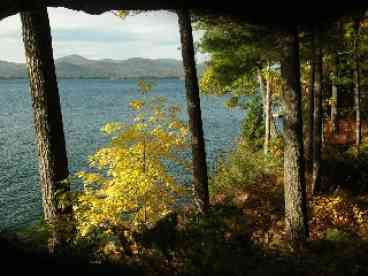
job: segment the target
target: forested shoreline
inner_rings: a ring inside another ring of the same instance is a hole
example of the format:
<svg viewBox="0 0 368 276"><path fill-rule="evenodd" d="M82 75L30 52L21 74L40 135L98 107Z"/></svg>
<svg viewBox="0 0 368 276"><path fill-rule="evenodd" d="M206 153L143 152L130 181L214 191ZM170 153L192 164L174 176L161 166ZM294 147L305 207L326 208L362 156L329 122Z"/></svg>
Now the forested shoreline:
<svg viewBox="0 0 368 276"><path fill-rule="evenodd" d="M77 55L68 55L55 60L55 65L57 77L60 79L138 79L147 78L151 79L172 78L184 79L184 74L181 61L174 59L156 59L134 58L123 60L103 59L97 60L93 60ZM27 79L27 75L26 64L20 63L6 62L0 60L0 79ZM197 64L199 76L203 69L203 63L199 63Z"/></svg>
<svg viewBox="0 0 368 276"><path fill-rule="evenodd" d="M146 97L153 90L154 82L142 79L137 82L137 98L128 103L135 117L130 123L110 122L100 130L111 140L88 158L90 168L70 176L47 8L39 3L36 9L21 12L23 37L32 98L44 218L42 222L18 232L16 238L28 250L33 247L54 257L87 258L87 263L113 264L119 268L128 267L149 275L309 275L364 275L368 273L368 191L366 170L368 165L368 99L365 94L368 89L368 17L365 9L315 22L295 24L252 24L230 15L207 14L186 9L172 10L178 18L187 106L188 122L179 119L180 108L161 97ZM200 100L200 93L219 96L231 96L225 105L230 109L236 107L246 110L240 136L232 151L218 161L215 172L209 174ZM170 173L169 163L189 172L192 177L191 185L184 185ZM196 48L210 55L199 79L195 58ZM193 28L205 32L198 46L193 44ZM83 182L83 191L71 192L70 188L76 178ZM126 11L118 11L114 14L122 19L136 14ZM276 125L277 117L282 119L282 129ZM182 153L191 150L190 159ZM179 201L191 198L183 204Z"/></svg>

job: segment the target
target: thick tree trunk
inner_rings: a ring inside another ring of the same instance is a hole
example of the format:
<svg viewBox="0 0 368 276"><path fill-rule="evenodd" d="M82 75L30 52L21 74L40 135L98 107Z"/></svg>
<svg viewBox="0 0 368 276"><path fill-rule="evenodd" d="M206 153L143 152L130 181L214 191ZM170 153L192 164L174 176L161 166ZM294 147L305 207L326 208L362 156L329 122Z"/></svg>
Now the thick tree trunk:
<svg viewBox="0 0 368 276"><path fill-rule="evenodd" d="M180 31L182 49L183 65L184 65L187 106L189 118L189 124L192 135L193 174L194 200L199 210L203 214L207 214L209 206L208 176L206 158L205 145L201 113L199 90L196 69L191 22L190 14L188 10L178 10L177 12Z"/></svg>
<svg viewBox="0 0 368 276"><path fill-rule="evenodd" d="M360 100L360 72L359 49L359 27L360 23L359 20L355 20L354 23L354 30L355 34L354 43L354 69L353 73L354 85L354 94L355 114L356 118L355 135L355 143L357 151L359 152L359 148L361 143L361 123Z"/></svg>
<svg viewBox="0 0 368 276"><path fill-rule="evenodd" d="M269 150L269 146L271 138L271 132L272 112L272 103L271 86L270 69L270 65L268 64L267 68L266 87L265 108L265 134L264 151L264 155L268 154Z"/></svg>
<svg viewBox="0 0 368 276"><path fill-rule="evenodd" d="M311 193L314 194L316 190L320 185L321 175L321 159L322 127L322 52L320 40L320 34L318 29L315 34L316 41L315 44L315 49L316 51L314 56L315 58L315 74L314 97L314 114L313 123L314 121L313 130L313 172L311 189Z"/></svg>
<svg viewBox="0 0 368 276"><path fill-rule="evenodd" d="M303 145L302 122L301 97L300 76L299 51L299 44L298 33L295 27L285 30L282 42L281 57L281 70L283 82L283 104L285 109L284 122L284 182L285 204L285 221L290 240L294 246L306 240L308 236L307 218L306 209L306 195L305 190L304 167Z"/></svg>
<svg viewBox="0 0 368 276"><path fill-rule="evenodd" d="M59 229L63 212L67 213L71 213L71 208L65 209L58 208L55 198L55 193L59 191L67 191L69 188L65 182L69 174L61 110L54 64L51 36L48 16L46 7L41 7L36 11L22 13L21 17L23 28L23 38L30 81L34 121L39 164L39 169L44 215L45 221L52 226L52 237L49 244L50 252L59 246L63 246L65 239L61 229Z"/></svg>

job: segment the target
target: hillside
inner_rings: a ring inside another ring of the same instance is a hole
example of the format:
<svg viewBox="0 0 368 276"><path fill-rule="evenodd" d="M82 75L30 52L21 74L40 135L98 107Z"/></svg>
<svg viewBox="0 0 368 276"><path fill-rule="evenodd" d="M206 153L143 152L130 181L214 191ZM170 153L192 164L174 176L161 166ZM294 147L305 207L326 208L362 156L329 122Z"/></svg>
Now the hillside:
<svg viewBox="0 0 368 276"><path fill-rule="evenodd" d="M131 78L183 78L184 74L182 66L182 62L174 59L156 59L134 58L123 60L104 59L100 60L91 60L78 55L71 55L60 58L55 61L57 74L59 78L71 78L75 79L84 78L124 79ZM0 61L0 79L19 78L26 78L26 68L24 64ZM203 64L198 64L199 75L203 69Z"/></svg>

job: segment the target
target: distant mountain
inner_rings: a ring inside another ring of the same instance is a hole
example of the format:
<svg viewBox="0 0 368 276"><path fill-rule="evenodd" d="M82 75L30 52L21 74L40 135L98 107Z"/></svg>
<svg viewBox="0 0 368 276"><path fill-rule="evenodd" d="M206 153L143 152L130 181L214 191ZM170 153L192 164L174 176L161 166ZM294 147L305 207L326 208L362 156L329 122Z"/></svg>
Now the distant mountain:
<svg viewBox="0 0 368 276"><path fill-rule="evenodd" d="M132 58L125 60L101 59L103 60L91 60L78 55L70 55L58 59L55 61L57 74L58 78L74 78L72 79L89 78L118 79L139 78L184 78L184 72L182 66L182 62L174 59L158 59ZM25 64L14 63L10 62L0 61L0 78L26 78L26 68ZM199 76L203 70L204 65L202 63L197 65Z"/></svg>
<svg viewBox="0 0 368 276"><path fill-rule="evenodd" d="M87 64L91 61L79 55L70 55L68 56L67 56L57 59L56 62L61 63L67 63L77 65L82 65Z"/></svg>

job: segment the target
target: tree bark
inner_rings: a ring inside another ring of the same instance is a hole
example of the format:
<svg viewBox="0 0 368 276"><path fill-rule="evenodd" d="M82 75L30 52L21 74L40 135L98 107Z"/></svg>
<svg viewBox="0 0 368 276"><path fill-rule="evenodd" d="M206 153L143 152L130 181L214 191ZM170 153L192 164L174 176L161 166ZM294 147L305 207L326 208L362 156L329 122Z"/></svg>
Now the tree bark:
<svg viewBox="0 0 368 276"><path fill-rule="evenodd" d="M271 138L271 132L272 112L272 102L270 73L270 66L268 63L267 68L266 87L265 108L265 134L264 151L264 155L268 154L269 150L269 146Z"/></svg>
<svg viewBox="0 0 368 276"><path fill-rule="evenodd" d="M354 94L355 114L356 118L355 135L355 145L358 152L360 147L361 141L361 126L360 93L360 72L359 49L359 33L360 29L359 27L360 23L359 20L355 20L354 23L354 35L355 33L354 42L354 69L353 73L354 85Z"/></svg>
<svg viewBox="0 0 368 276"><path fill-rule="evenodd" d="M360 97L360 82L359 69L359 65L356 65L356 67L354 70L354 94L355 114L356 119L355 134L355 145L358 151L359 151L360 146L361 142L361 126Z"/></svg>
<svg viewBox="0 0 368 276"><path fill-rule="evenodd" d="M307 115L308 121L305 128L306 133L305 138L306 139L305 144L305 153L306 169L308 172L312 172L313 162L313 140L314 112L314 94L315 72L315 46L314 31L312 28L311 33L311 48L310 65L309 84L307 88L308 116ZM307 182L310 183L312 182Z"/></svg>
<svg viewBox="0 0 368 276"><path fill-rule="evenodd" d="M285 110L284 121L284 182L285 206L285 220L289 238L293 245L299 244L305 241L308 236L308 232L306 208L306 196L305 189L304 166L303 145L302 122L301 95L300 78L299 45L298 33L296 27L292 28L286 28L282 38L281 59L281 71L283 82L283 95L282 99Z"/></svg>
<svg viewBox="0 0 368 276"><path fill-rule="evenodd" d="M332 87L332 93L331 114L331 119L330 117L331 123L331 131L332 135L336 135L338 132L338 88L339 70L338 72L339 60L338 54L337 50L334 54L333 72ZM338 29L340 30L341 29L340 24L339 25Z"/></svg>
<svg viewBox="0 0 368 276"><path fill-rule="evenodd" d="M192 30L190 14L188 10L177 10L178 20L181 39L183 64L184 68L187 104L189 119L189 126L192 134L193 178L193 183L194 201L201 214L208 214L209 203L208 176L206 158L205 145L201 112L199 91L195 60L195 56L193 42Z"/></svg>
<svg viewBox="0 0 368 276"><path fill-rule="evenodd" d="M64 213L71 213L71 208L63 209L58 206L55 196L56 192L64 191L68 191L69 187L65 181L68 177L68 163L64 135L61 109L54 63L51 36L48 16L46 8L40 6L38 10L21 13L24 43L31 90L33 113L37 148L39 163L39 169L43 208L45 221L51 226L52 232L52 236L49 241L49 248L52 253L58 247L64 245L65 239L59 224L63 222L61 219Z"/></svg>
<svg viewBox="0 0 368 276"><path fill-rule="evenodd" d="M317 29L316 33L315 49L316 51L314 56L315 58L315 76L314 95L314 99L313 134L313 173L312 180L311 193L314 194L316 190L320 185L321 175L321 159L322 127L322 52L320 40L320 34Z"/></svg>
<svg viewBox="0 0 368 276"><path fill-rule="evenodd" d="M261 70L261 68L257 68L257 76L259 87L260 92L262 97L263 113L263 119L265 116L266 110L265 105L266 107L266 92L265 88L264 81Z"/></svg>

